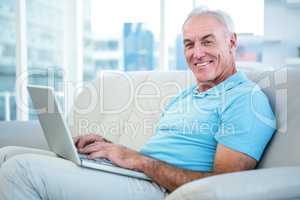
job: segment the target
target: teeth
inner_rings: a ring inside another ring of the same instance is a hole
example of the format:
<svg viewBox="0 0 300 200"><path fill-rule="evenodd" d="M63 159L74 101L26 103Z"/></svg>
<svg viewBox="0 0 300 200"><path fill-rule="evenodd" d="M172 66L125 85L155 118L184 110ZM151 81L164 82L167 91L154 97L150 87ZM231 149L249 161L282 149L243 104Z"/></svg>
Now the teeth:
<svg viewBox="0 0 300 200"><path fill-rule="evenodd" d="M203 62L205 63L199 63L195 65L198 67L202 67L209 64L211 62Z"/></svg>

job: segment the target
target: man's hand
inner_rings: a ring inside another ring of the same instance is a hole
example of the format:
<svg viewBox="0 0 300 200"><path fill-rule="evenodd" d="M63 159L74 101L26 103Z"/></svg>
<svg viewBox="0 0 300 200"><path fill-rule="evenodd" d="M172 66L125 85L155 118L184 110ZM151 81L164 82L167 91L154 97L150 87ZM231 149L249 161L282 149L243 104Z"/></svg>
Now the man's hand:
<svg viewBox="0 0 300 200"><path fill-rule="evenodd" d="M133 150L131 150L123 146L116 144L114 144L97 134L87 134L77 137L73 138L75 145L77 148L79 153L85 154L88 155L88 159L105 158L109 160L113 163L121 167L136 170L142 161L143 156L141 155L137 152Z"/></svg>
<svg viewBox="0 0 300 200"><path fill-rule="evenodd" d="M123 146L117 144L109 143L98 138L98 140L94 140L94 142L88 145L87 145L83 148L79 149L79 152L88 155L88 159L105 158L109 160L113 163L121 167L136 170L143 160L144 156L140 155L137 151L131 150Z"/></svg>
<svg viewBox="0 0 300 200"><path fill-rule="evenodd" d="M84 135L76 137L73 138L74 143L77 149L79 150L83 148L88 145L92 144L96 142L106 142L110 143L111 142L107 140L101 136L96 134L87 134L85 135Z"/></svg>

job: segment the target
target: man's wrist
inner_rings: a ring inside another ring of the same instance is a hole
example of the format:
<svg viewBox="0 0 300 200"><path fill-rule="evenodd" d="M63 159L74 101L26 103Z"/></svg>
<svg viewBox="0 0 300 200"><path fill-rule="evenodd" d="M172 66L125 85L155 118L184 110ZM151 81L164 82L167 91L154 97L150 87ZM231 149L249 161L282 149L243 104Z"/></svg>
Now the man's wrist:
<svg viewBox="0 0 300 200"><path fill-rule="evenodd" d="M143 155L140 155L137 162L136 163L135 170L143 172L145 172L147 168L154 160L154 159L148 157Z"/></svg>

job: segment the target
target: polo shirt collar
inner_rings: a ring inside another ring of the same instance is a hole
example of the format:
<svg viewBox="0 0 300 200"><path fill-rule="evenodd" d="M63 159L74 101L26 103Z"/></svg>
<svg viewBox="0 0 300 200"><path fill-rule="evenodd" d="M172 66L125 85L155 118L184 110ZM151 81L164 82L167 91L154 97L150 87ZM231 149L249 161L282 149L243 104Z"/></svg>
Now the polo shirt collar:
<svg viewBox="0 0 300 200"><path fill-rule="evenodd" d="M207 90L203 92L200 92L196 89L198 89L197 84L194 86L192 92L193 96L197 97L202 98L208 95L218 96L227 91L246 81L247 79L246 75L242 72L241 71L237 71L236 73L232 75L222 82Z"/></svg>

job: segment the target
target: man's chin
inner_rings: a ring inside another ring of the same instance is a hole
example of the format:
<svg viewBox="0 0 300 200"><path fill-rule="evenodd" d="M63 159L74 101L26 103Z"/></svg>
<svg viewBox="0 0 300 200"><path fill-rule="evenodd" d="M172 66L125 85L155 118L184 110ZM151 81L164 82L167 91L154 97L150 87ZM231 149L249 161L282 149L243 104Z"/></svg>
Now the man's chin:
<svg viewBox="0 0 300 200"><path fill-rule="evenodd" d="M202 73L196 72L193 73L198 82L204 82L202 83L211 82L213 79L214 81L214 75L210 73L200 72Z"/></svg>
<svg viewBox="0 0 300 200"><path fill-rule="evenodd" d="M197 79L197 83L201 84L202 85L208 85L212 86L213 82L213 80L207 79Z"/></svg>

